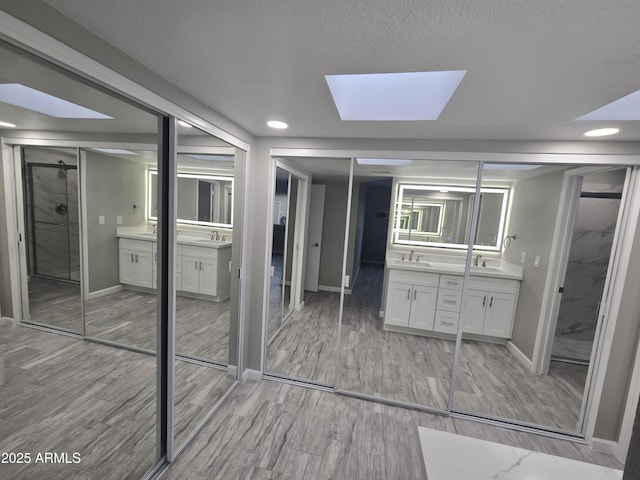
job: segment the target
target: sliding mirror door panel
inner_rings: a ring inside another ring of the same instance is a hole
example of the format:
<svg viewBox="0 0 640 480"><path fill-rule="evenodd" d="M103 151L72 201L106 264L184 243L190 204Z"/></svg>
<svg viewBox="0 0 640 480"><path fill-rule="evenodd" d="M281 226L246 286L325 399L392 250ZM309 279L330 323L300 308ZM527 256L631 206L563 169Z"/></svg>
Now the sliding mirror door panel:
<svg viewBox="0 0 640 480"><path fill-rule="evenodd" d="M28 287L28 304L23 307L24 320L70 332L83 333L82 312L80 258L80 230L77 150L73 148L39 147L23 147L22 152L22 190L24 194L23 210L25 217Z"/></svg>
<svg viewBox="0 0 640 480"><path fill-rule="evenodd" d="M266 352L265 370L267 374L329 386L334 385L338 319L339 319L342 263L349 188L349 159L278 158L273 201L273 226L268 319L265 331Z"/></svg>
<svg viewBox="0 0 640 480"><path fill-rule="evenodd" d="M237 342L237 315L238 291L234 282L239 282L232 263L241 250L242 236L241 227L242 213L234 208L236 196L236 163L244 161L244 153L217 138L179 121L176 190L176 209L177 214L175 256L176 307L175 326L174 439L176 447L180 449L209 414L236 380L236 348L230 348L230 338ZM157 176L149 172L149 192L156 189ZM150 197L149 216L154 220L153 197Z"/></svg>
<svg viewBox="0 0 640 480"><path fill-rule="evenodd" d="M508 201L502 202L482 194L474 259L467 295L464 299L463 339L460 351L452 410L573 434L582 434L584 405L588 391L597 332L600 328L599 306L603 297L626 171L622 169L590 167L591 173L581 173L576 166L485 164L482 173L482 190L506 190ZM559 302L550 320L549 337L541 341L553 346L547 350L546 371L536 375L535 359L542 344L537 335L547 315L543 310L545 297ZM484 216L501 209L505 212L505 225L493 224L483 230ZM498 249L489 249L488 245L494 245L494 238L498 238ZM554 267L562 270L555 281ZM556 217L566 219L559 226ZM562 235L555 231L556 227L562 229Z"/></svg>
<svg viewBox="0 0 640 480"><path fill-rule="evenodd" d="M464 277L472 199L476 186L477 164L472 162L436 162L413 160L392 160L371 162L367 159L357 159L354 168L351 231L347 250L350 275L349 291L345 297L340 336L340 364L337 389L391 401L439 410L447 410L460 297Z"/></svg>

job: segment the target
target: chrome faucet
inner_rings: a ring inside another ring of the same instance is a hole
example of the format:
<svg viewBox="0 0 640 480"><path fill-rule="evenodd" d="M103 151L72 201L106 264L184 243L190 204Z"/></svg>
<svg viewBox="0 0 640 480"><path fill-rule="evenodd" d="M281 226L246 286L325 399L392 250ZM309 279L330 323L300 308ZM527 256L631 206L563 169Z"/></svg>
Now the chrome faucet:
<svg viewBox="0 0 640 480"><path fill-rule="evenodd" d="M473 263L473 266L479 266L479 261L482 257L482 255L478 254L477 254Z"/></svg>
<svg viewBox="0 0 640 480"><path fill-rule="evenodd" d="M217 230L213 230L211 234L211 238L209 239L217 241L219 240L219 232Z"/></svg>
<svg viewBox="0 0 640 480"><path fill-rule="evenodd" d="M408 261L412 261L414 253L414 250L411 250L408 258Z"/></svg>

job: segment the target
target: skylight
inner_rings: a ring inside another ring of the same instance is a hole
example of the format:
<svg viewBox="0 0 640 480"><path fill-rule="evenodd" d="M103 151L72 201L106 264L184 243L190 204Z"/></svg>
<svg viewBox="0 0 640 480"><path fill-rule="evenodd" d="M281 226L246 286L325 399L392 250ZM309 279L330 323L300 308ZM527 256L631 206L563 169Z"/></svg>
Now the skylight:
<svg viewBox="0 0 640 480"><path fill-rule="evenodd" d="M330 75L325 76L340 118L349 121L408 121L437 120L465 75L467 70L419 72L372 74Z"/></svg>
<svg viewBox="0 0 640 480"><path fill-rule="evenodd" d="M640 90L637 91L601 107L576 119L577 121L588 120L621 121L627 121L640 120Z"/></svg>
<svg viewBox="0 0 640 480"><path fill-rule="evenodd" d="M187 156L197 160L214 161L234 161L234 157L229 155L211 154L188 154Z"/></svg>
<svg viewBox="0 0 640 480"><path fill-rule="evenodd" d="M0 84L0 102L6 103L26 109L34 111L57 118L108 119L113 118L106 115L59 98L20 84Z"/></svg>

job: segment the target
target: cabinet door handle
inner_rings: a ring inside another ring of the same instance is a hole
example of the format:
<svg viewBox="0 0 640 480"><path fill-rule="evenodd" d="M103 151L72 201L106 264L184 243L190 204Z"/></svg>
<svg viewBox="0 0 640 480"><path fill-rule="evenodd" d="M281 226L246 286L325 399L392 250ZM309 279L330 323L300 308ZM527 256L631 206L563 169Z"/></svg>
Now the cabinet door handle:
<svg viewBox="0 0 640 480"><path fill-rule="evenodd" d="M199 270L202 270L202 262L199 262Z"/></svg>
<svg viewBox="0 0 640 480"><path fill-rule="evenodd" d="M483 302L482 306L485 307L486 301L486 294L483 298Z"/></svg>
<svg viewBox="0 0 640 480"><path fill-rule="evenodd" d="M414 292L413 299L416 300L417 296L417 290L414 290Z"/></svg>
<svg viewBox="0 0 640 480"><path fill-rule="evenodd" d="M154 253L154 262L157 263L157 253L158 252Z"/></svg>
<svg viewBox="0 0 640 480"><path fill-rule="evenodd" d="M408 289L407 294L407 299L411 299L410 298L411 289Z"/></svg>
<svg viewBox="0 0 640 480"><path fill-rule="evenodd" d="M138 263L138 255L136 252L135 257L135 263Z"/></svg>
<svg viewBox="0 0 640 480"><path fill-rule="evenodd" d="M490 303L489 307L492 308L493 298L493 296L491 296Z"/></svg>
<svg viewBox="0 0 640 480"><path fill-rule="evenodd" d="M196 270L198 270L198 263L197 259L194 263L195 269Z"/></svg>
<svg viewBox="0 0 640 480"><path fill-rule="evenodd" d="M134 261L134 255L132 252L130 255L131 259L132 264Z"/></svg>

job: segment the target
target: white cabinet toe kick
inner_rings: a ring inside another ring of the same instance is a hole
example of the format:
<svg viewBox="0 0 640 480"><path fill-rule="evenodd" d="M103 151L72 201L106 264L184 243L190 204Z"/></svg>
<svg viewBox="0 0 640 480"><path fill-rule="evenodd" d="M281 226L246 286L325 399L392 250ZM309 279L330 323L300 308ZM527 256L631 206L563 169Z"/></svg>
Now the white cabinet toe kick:
<svg viewBox="0 0 640 480"><path fill-rule="evenodd" d="M384 324L385 330L450 339L454 338L458 330L462 300L463 276L396 269L389 269L385 303ZM502 343L511 338L520 280L471 275L463 310L463 331L465 338Z"/></svg>

